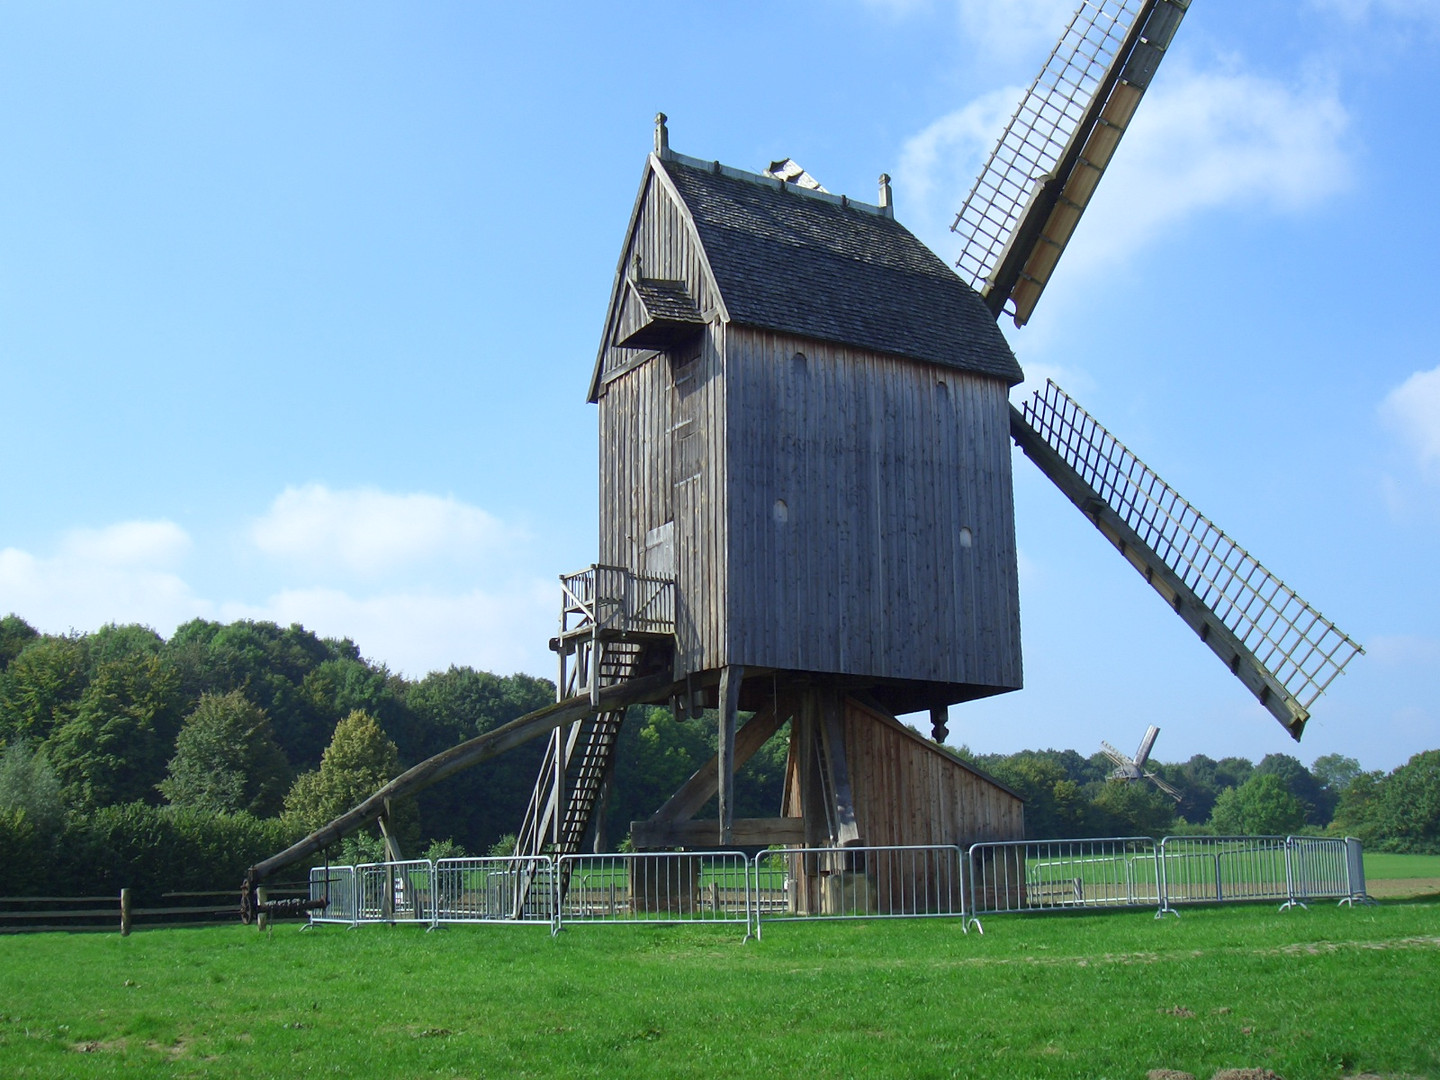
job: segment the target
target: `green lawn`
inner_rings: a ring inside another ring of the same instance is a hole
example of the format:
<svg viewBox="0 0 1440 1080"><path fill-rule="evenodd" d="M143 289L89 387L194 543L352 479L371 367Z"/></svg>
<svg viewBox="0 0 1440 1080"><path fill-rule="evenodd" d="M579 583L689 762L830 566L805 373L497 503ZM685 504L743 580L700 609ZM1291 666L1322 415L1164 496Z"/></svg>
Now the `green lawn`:
<svg viewBox="0 0 1440 1080"><path fill-rule="evenodd" d="M1418 855L1374 853L1366 852L1363 857L1367 881L1378 880L1427 878L1440 878L1440 855Z"/></svg>
<svg viewBox="0 0 1440 1080"><path fill-rule="evenodd" d="M765 941L744 943L734 927L577 927L552 940L543 927L453 927L427 934L416 927L241 928L137 931L133 936L48 934L0 938L0 1077L204 1076L252 1078L308 1074L350 1077L693 1076L1143 1078L1150 1068L1181 1069L1205 1080L1220 1068L1267 1067L1289 1080L1371 1073L1440 1076L1440 903L1398 903L1350 910L1326 904L1280 914L1270 905L1187 910L1182 918L1154 919L1152 911L989 918L985 935L962 934L958 920L768 924Z"/></svg>

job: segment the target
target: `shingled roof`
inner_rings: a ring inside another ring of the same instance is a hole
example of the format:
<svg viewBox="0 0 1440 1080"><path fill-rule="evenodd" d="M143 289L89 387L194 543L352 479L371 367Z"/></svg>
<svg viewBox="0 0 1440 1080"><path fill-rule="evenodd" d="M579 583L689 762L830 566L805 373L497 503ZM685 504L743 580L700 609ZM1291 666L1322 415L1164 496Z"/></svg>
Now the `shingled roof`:
<svg viewBox="0 0 1440 1080"><path fill-rule="evenodd" d="M833 198L816 197L768 178L736 176L734 171L700 167L668 157L659 162L689 210L729 316L734 322L911 358L1001 378L1014 385L1024 376L995 320L978 295L900 223L869 208L860 209Z"/></svg>

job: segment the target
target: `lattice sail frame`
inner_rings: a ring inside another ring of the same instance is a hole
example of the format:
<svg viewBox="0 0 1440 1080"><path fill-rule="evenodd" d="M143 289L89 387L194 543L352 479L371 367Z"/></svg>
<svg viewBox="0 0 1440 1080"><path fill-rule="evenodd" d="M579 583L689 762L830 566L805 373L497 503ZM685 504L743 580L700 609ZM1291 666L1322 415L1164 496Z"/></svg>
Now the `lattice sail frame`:
<svg viewBox="0 0 1440 1080"><path fill-rule="evenodd" d="M1075 502L1298 740L1315 700L1362 648L1184 499L1051 380L1017 411L1012 408L1012 432L1024 451Z"/></svg>
<svg viewBox="0 0 1440 1080"><path fill-rule="evenodd" d="M1037 78L1022 98L950 228L966 240L956 265L963 279L982 294L991 273L997 267L1039 180L1054 172L1144 6L1144 0L1085 0L1076 12Z"/></svg>

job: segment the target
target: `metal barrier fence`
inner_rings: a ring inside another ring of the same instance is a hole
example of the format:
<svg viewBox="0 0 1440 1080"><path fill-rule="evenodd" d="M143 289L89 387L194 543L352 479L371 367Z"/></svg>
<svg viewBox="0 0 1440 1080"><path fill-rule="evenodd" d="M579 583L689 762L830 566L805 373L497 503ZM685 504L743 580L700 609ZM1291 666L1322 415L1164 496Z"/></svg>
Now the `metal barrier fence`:
<svg viewBox="0 0 1440 1080"><path fill-rule="evenodd" d="M393 923L402 922L425 923L432 927L436 925L434 899L435 894L434 865L427 860L408 860L360 865L355 868L358 886L357 923L376 922Z"/></svg>
<svg viewBox="0 0 1440 1080"><path fill-rule="evenodd" d="M1162 903L1158 913L1173 912L1176 904L1211 903L1231 901L1276 900L1282 901L1282 910L1295 902L1291 883L1288 838L1280 836L1171 836L1161 842Z"/></svg>
<svg viewBox="0 0 1440 1080"><path fill-rule="evenodd" d="M567 855L560 858L557 876L560 901L556 915L557 926L578 923L743 923L749 937L754 901L747 857L740 852Z"/></svg>
<svg viewBox="0 0 1440 1080"><path fill-rule="evenodd" d="M1232 837L1167 837L1160 843L1164 898L1158 914L1175 911L1174 904L1279 899L1281 911L1314 899L1333 899L1345 904L1369 901L1365 886L1362 845L1354 838L1236 836Z"/></svg>
<svg viewBox="0 0 1440 1080"><path fill-rule="evenodd" d="M573 923L741 923L758 938L762 920L962 917L962 928L981 927L982 914L1157 906L1157 918L1180 905L1273 900L1284 909L1318 899L1367 903L1361 844L1353 838L1254 836L1170 836L1156 844L1148 836L976 843L967 850L941 845L771 849L747 858L741 851L613 854L523 857L455 858L312 868L309 899L329 902L309 915L310 923L356 924L378 922L547 924L554 931Z"/></svg>
<svg viewBox="0 0 1440 1080"><path fill-rule="evenodd" d="M1349 877L1348 844L1346 840L1334 838L1290 837L1288 841L1288 855L1290 862L1291 900L1296 903L1314 899L1351 900L1352 894Z"/></svg>
<svg viewBox="0 0 1440 1080"><path fill-rule="evenodd" d="M1346 847L1347 875L1349 895L1339 903L1353 906L1354 902L1374 903L1367 890L1362 845L1358 839L1348 836L1344 841Z"/></svg>
<svg viewBox="0 0 1440 1080"><path fill-rule="evenodd" d="M359 896L357 885L356 867L351 866L323 866L310 869L308 898L312 901L326 901L326 907L312 910L308 913L310 923L339 923L353 926L359 922Z"/></svg>
<svg viewBox="0 0 1440 1080"><path fill-rule="evenodd" d="M472 857L440 859L435 865L435 919L437 923L540 923L553 926L556 910L555 897L557 882L553 860L548 856Z"/></svg>
<svg viewBox="0 0 1440 1080"><path fill-rule="evenodd" d="M983 933L979 915L1004 913L1145 906L1161 904L1161 878L1156 845L1150 837L1114 837L1067 840L980 843L970 846L967 864L969 895L966 928L973 925Z"/></svg>
<svg viewBox="0 0 1440 1080"><path fill-rule="evenodd" d="M753 861L756 898L755 932L758 939L762 917L846 919L897 917L963 917L965 913L965 879L961 849L945 845L828 848L787 848L758 852Z"/></svg>

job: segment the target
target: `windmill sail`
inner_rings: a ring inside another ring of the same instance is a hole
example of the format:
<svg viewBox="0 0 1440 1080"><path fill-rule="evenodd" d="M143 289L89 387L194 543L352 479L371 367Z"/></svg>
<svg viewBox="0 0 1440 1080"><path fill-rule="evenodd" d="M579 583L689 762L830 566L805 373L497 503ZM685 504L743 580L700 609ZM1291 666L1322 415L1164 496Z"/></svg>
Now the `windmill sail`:
<svg viewBox="0 0 1440 1080"><path fill-rule="evenodd" d="M1191 0L1084 0L1040 73L1020 103L951 227L966 240L956 267L999 317L1008 308L1017 326L1026 324L1184 15Z"/></svg>
<svg viewBox="0 0 1440 1080"><path fill-rule="evenodd" d="M1295 593L1178 494L1051 381L1019 409L1011 407L1011 433L1016 443L1085 515L1298 741L1309 716L1309 706L1362 648Z"/></svg>
<svg viewBox="0 0 1440 1080"><path fill-rule="evenodd" d="M1149 725L1133 760L1137 768L1143 769L1148 760L1160 730L1157 725Z"/></svg>
<svg viewBox="0 0 1440 1080"><path fill-rule="evenodd" d="M1122 776L1129 777L1133 769L1135 777L1139 775L1131 759L1127 757L1111 744L1102 740L1100 745L1102 753L1112 761L1117 767L1113 776Z"/></svg>

